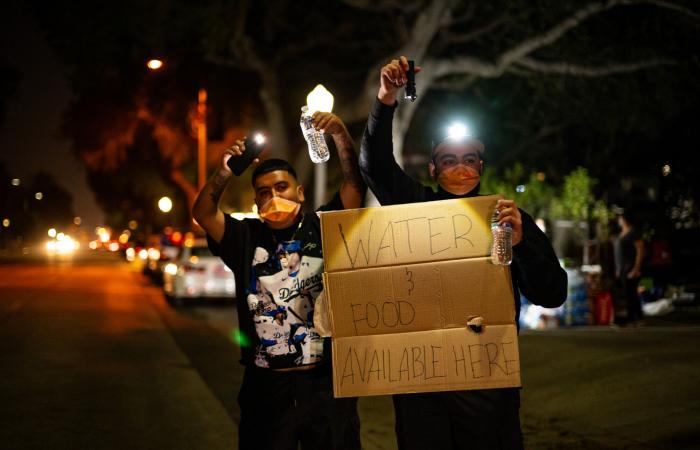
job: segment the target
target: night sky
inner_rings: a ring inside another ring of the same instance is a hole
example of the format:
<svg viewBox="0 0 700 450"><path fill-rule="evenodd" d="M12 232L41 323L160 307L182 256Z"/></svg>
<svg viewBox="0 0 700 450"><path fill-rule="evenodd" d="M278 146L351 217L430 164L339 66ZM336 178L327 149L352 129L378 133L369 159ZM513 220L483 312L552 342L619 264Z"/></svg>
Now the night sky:
<svg viewBox="0 0 700 450"><path fill-rule="evenodd" d="M3 5L2 24L0 31L2 46L1 58L3 63L19 70L20 74L18 89L6 106L6 118L0 130L1 160L5 162L12 177L27 179L40 171L48 172L54 176L58 184L68 190L73 196L75 213L81 217L85 226L91 227L101 224L102 215L87 184L85 169L71 151L69 141L60 135L61 116L71 99L71 90L64 75L66 69L60 65L33 18L19 11L17 7Z"/></svg>

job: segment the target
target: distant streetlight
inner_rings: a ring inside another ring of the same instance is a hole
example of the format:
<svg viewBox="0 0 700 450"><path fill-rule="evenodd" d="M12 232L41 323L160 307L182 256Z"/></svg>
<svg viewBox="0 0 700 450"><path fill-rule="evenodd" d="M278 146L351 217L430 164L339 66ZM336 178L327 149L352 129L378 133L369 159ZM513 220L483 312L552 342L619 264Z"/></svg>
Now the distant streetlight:
<svg viewBox="0 0 700 450"><path fill-rule="evenodd" d="M163 61L158 59L152 59L147 62L147 67L151 70L158 70L163 67Z"/></svg>
<svg viewBox="0 0 700 450"><path fill-rule="evenodd" d="M77 216L73 218L73 221L74 225L79 226L81 225L82 221L81 217Z"/></svg>
<svg viewBox="0 0 700 450"><path fill-rule="evenodd" d="M331 112L334 102L334 96L322 84L318 84L307 96L307 104L310 115L317 111L324 112ZM325 191L327 175L327 164L314 164L314 176L315 180L314 195L314 203L316 207L320 206L323 202Z"/></svg>
<svg viewBox="0 0 700 450"><path fill-rule="evenodd" d="M18 178L15 178L11 180L12 187L13 186L19 186L21 182L22 181Z"/></svg>
<svg viewBox="0 0 700 450"><path fill-rule="evenodd" d="M3 225L3 227L8 228L10 226L10 222L11 223L9 218L4 218L2 223Z"/></svg>
<svg viewBox="0 0 700 450"><path fill-rule="evenodd" d="M34 196L36 200L42 200L43 198L43 193L41 192L36 192Z"/></svg>
<svg viewBox="0 0 700 450"><path fill-rule="evenodd" d="M57 233L56 229L54 228L50 228L47 233L49 237L54 238L56 237Z"/></svg>
<svg viewBox="0 0 700 450"><path fill-rule="evenodd" d="M166 196L159 199L158 204L159 209L164 213L167 213L171 211L173 206L172 200L170 198Z"/></svg>

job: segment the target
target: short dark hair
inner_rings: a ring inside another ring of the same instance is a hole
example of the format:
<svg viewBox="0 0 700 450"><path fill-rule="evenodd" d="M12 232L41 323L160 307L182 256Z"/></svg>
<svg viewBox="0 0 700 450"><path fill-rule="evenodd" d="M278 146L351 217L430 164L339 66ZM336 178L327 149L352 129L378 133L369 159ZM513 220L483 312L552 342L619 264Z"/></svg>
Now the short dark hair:
<svg viewBox="0 0 700 450"><path fill-rule="evenodd" d="M290 163L285 160L276 158L272 158L264 161L259 164L254 170L252 174L251 182L254 188L255 186L255 182L258 177L264 174L275 171L280 170L286 171L292 175L296 181L297 179L297 175L295 170Z"/></svg>

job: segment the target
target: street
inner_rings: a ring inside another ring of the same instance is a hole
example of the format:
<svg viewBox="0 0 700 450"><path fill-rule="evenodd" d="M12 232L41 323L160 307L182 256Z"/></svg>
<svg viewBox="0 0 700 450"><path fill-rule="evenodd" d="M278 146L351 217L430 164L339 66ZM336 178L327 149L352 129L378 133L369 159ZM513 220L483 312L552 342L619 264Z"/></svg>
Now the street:
<svg viewBox="0 0 700 450"><path fill-rule="evenodd" d="M151 285L139 270L115 256L50 263L42 262L0 264L0 448L15 449L230 449L236 447L237 408L236 395L242 374L235 339L236 318L232 303L191 305L175 309L166 303L159 287ZM584 328L521 333L520 342L523 385L521 412L526 449L688 449L700 446L700 370L700 321L675 321L670 319L647 322L647 327L634 329ZM370 450L395 449L392 406L390 397L369 397L360 399L363 448Z"/></svg>

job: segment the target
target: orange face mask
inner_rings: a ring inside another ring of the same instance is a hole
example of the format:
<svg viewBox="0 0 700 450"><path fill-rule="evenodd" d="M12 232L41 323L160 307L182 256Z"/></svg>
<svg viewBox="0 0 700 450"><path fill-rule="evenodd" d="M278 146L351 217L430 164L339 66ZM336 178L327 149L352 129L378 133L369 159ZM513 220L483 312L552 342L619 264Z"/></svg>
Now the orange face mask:
<svg viewBox="0 0 700 450"><path fill-rule="evenodd" d="M259 214L261 218L268 222L275 223L283 223L288 221L298 213L301 207L301 204L294 201L278 197L273 197L265 203L259 210Z"/></svg>
<svg viewBox="0 0 700 450"><path fill-rule="evenodd" d="M475 168L461 164L458 164L439 173L437 180L442 188L455 195L463 195L471 191L480 182L480 174Z"/></svg>

